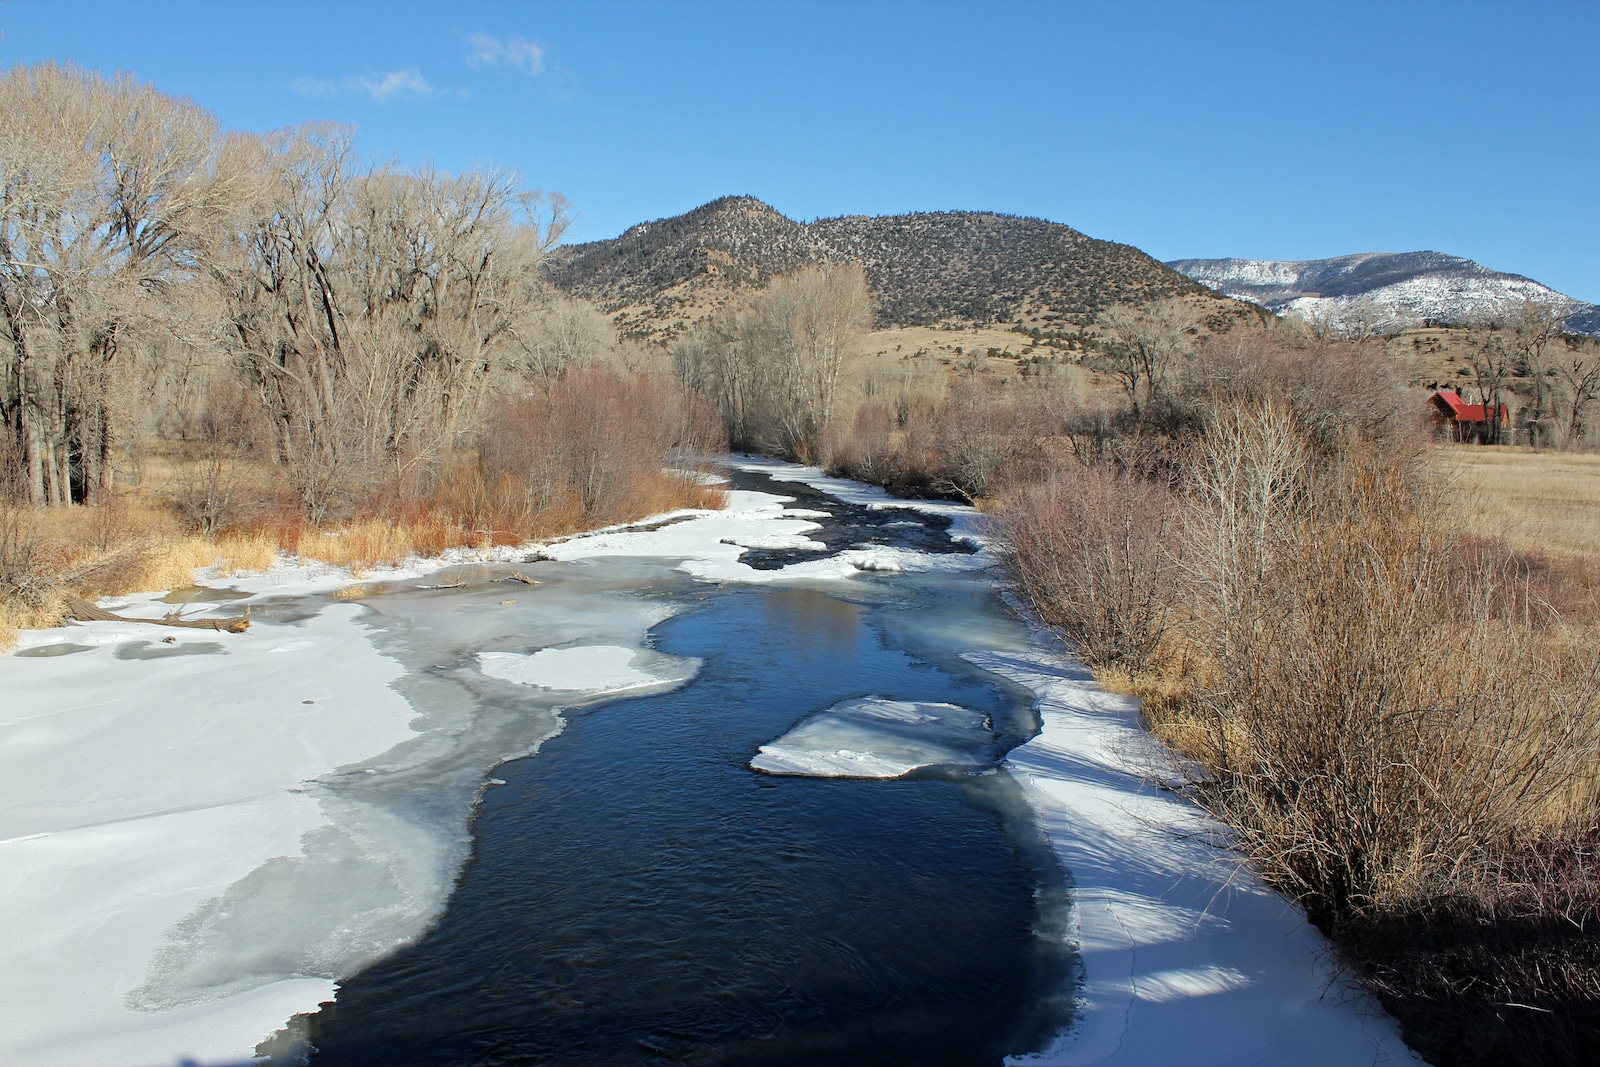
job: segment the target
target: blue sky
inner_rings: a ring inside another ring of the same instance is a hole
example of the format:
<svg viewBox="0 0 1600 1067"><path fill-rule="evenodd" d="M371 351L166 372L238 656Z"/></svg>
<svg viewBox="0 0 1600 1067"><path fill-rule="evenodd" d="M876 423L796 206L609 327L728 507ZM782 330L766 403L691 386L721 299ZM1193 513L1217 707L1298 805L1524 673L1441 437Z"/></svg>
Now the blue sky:
<svg viewBox="0 0 1600 1067"><path fill-rule="evenodd" d="M122 69L214 109L228 127L261 130L323 118L353 123L367 152L456 169L481 160L516 166L529 184L563 191L580 213L575 239L610 237L638 221L672 215L729 192L756 195L794 218L976 208L1045 217L1163 258L1225 256L1299 259L1375 250L1438 249L1535 278L1579 298L1600 303L1600 2L1548 3L862 3L209 3L0 1L0 63L66 58L102 70Z"/></svg>

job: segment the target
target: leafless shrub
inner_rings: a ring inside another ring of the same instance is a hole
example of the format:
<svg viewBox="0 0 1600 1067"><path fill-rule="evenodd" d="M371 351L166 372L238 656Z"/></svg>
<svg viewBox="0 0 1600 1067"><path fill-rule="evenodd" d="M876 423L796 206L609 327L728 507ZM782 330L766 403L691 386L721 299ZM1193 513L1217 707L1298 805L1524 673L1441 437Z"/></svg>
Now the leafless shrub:
<svg viewBox="0 0 1600 1067"><path fill-rule="evenodd" d="M494 535L541 533L558 526L568 529L612 521L683 504L696 495L694 478L666 473L663 468L687 455L709 452L723 446L714 416L698 401L658 376L627 376L600 368L573 372L521 398L502 401L490 412L479 450L481 484L470 506L476 521L487 523Z"/></svg>
<svg viewBox="0 0 1600 1067"><path fill-rule="evenodd" d="M272 493L259 476L252 478L247 453L271 438L268 429L262 425L264 413L235 379L225 378L213 382L206 394L204 405L187 420L186 437L195 449L195 462L185 468L168 493L174 509L190 531L209 535L248 523L268 506Z"/></svg>
<svg viewBox="0 0 1600 1067"><path fill-rule="evenodd" d="M1181 298L1169 297L1145 307L1116 306L1106 311L1102 317L1112 336L1094 362L1097 367L1115 378L1126 393L1135 419L1151 412L1163 399L1168 381L1192 348L1200 326L1200 314Z"/></svg>
<svg viewBox="0 0 1600 1067"><path fill-rule="evenodd" d="M906 470L905 455L895 438L894 421L889 411L881 405L869 403L858 408L849 428L835 422L823 436L822 461L830 471L871 484L893 485L901 480Z"/></svg>
<svg viewBox="0 0 1600 1067"><path fill-rule="evenodd" d="M36 610L45 607L61 590L60 561L44 539L38 536L27 516L27 510L0 497L0 607L13 607Z"/></svg>
<svg viewBox="0 0 1600 1067"><path fill-rule="evenodd" d="M970 388L956 390L933 412L929 428L940 448L941 464L934 476L935 486L948 493L971 500L994 494L1001 486L1023 484L1041 477L1048 467L1041 446L1042 438L1055 428L1042 394L1032 390Z"/></svg>
<svg viewBox="0 0 1600 1067"><path fill-rule="evenodd" d="M1445 891L1491 855L1495 846L1541 819L1564 819L1563 803L1592 789L1593 753L1600 738L1600 665L1573 643L1536 631L1514 593L1518 570L1502 552L1467 553L1416 469L1367 443L1352 442L1337 459L1313 468L1311 444L1274 405L1231 413L1218 421L1194 474L1200 490L1190 526L1186 565L1195 620L1188 637L1217 668L1201 703L1209 718L1207 801L1238 830L1243 848L1320 920L1332 923Z"/></svg>
<svg viewBox="0 0 1600 1067"><path fill-rule="evenodd" d="M1173 402L1184 409L1180 418L1201 430L1208 416L1244 404L1257 404L1270 399L1288 408L1302 431L1320 452L1336 453L1351 434L1370 440L1393 441L1408 435L1415 429L1414 404L1401 385L1387 357L1376 346L1337 341L1311 341L1295 346L1257 333L1240 331L1209 340L1183 368L1181 398Z"/></svg>
<svg viewBox="0 0 1600 1067"><path fill-rule="evenodd" d="M1179 509L1175 497L1162 485L1110 466L1070 463L1041 484L1024 490L999 515L1006 557L1020 585L1044 620L1074 643L1088 664L1142 670L1157 655L1172 619L1177 592L1176 560L1167 547L1177 528Z"/></svg>
<svg viewBox="0 0 1600 1067"><path fill-rule="evenodd" d="M1403 910L1395 909L1351 919L1344 932L1346 958L1359 966L1366 983L1406 1025L1408 1041L1432 1063L1480 1067L1509 1063L1551 1067L1594 1063L1600 1055L1600 849L1593 826L1562 833L1542 833L1504 842L1495 860L1465 879L1457 891Z"/></svg>

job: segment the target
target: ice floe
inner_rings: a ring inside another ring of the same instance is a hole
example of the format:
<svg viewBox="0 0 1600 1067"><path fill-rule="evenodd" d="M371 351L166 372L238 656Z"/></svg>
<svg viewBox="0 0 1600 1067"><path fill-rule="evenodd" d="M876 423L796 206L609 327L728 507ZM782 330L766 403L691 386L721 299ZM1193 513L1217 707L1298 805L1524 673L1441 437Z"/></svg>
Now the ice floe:
<svg viewBox="0 0 1600 1067"><path fill-rule="evenodd" d="M771 774L822 777L897 778L919 768L942 765L977 766L992 762L994 737L986 714L950 703L898 701L874 695L841 701L811 716L781 738L761 747L750 763L751 768Z"/></svg>
<svg viewBox="0 0 1600 1067"><path fill-rule="evenodd" d="M665 656L638 648L600 645L584 645L575 647L545 648L528 655L491 651L478 653L482 671L489 677L561 692L586 692L592 694L606 694L683 682L693 674L693 662ZM657 672L642 668L652 663L658 666Z"/></svg>

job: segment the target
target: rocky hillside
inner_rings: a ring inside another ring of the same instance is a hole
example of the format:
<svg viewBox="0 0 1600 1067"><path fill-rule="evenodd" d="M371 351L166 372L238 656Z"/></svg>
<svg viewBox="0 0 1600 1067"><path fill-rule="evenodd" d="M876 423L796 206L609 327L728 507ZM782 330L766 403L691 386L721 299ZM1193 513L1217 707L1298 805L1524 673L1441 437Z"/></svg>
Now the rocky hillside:
<svg viewBox="0 0 1600 1067"><path fill-rule="evenodd" d="M1098 310L1122 302L1141 303L1171 295L1208 293L1206 289L1133 247L1090 238L1062 224L987 213L943 212L884 217L852 216L798 224L755 198L728 196L674 218L639 224L615 239L565 247L552 260L552 277L561 289L595 302L616 320L625 335L666 341L737 295L811 263L854 263L865 269L881 326L1011 323L1020 321L1043 328L1087 324Z"/></svg>
<svg viewBox="0 0 1600 1067"><path fill-rule="evenodd" d="M1338 313L1360 303L1370 303L1387 323L1461 323L1491 311L1496 305L1525 298L1569 304L1574 308L1567 327L1577 332L1600 332L1600 307L1573 300L1527 277L1494 271L1471 260L1430 251L1403 253L1370 253L1307 261L1227 259L1190 259L1173 261L1167 265L1226 295L1256 303L1279 313L1294 311L1306 314Z"/></svg>

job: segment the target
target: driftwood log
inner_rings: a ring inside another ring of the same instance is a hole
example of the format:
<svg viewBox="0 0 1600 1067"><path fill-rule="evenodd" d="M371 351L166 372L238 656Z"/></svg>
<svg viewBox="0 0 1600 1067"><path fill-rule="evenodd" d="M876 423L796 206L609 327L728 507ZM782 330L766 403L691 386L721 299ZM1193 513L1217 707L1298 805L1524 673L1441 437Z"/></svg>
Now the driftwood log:
<svg viewBox="0 0 1600 1067"><path fill-rule="evenodd" d="M147 623L159 625L240 633L248 629L251 622L248 612L243 616L222 618L186 619L178 617L175 613L164 618L138 618L119 615L107 611L76 597L69 597L66 615L80 621L102 621L132 623Z"/></svg>

